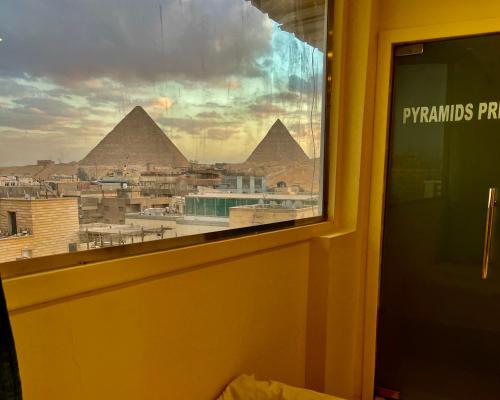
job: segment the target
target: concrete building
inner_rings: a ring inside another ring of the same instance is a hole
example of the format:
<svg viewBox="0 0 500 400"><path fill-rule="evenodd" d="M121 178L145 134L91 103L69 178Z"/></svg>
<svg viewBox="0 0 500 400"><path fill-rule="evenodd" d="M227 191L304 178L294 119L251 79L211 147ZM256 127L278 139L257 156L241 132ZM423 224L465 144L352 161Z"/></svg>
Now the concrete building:
<svg viewBox="0 0 500 400"><path fill-rule="evenodd" d="M307 206L316 206L318 201L318 195L284 194L247 194L212 192L214 193L193 194L185 197L185 214L187 219L190 217L206 217L229 218L231 207L258 205L294 208L298 209Z"/></svg>
<svg viewBox="0 0 500 400"><path fill-rule="evenodd" d="M17 186L17 183L15 177L11 176L0 176L0 186L5 187Z"/></svg>
<svg viewBox="0 0 500 400"><path fill-rule="evenodd" d="M230 208L229 224L230 228L235 228L273 223L313 217L318 215L318 211L316 206L313 206L294 208L256 204L257 205L250 205L234 207Z"/></svg>
<svg viewBox="0 0 500 400"><path fill-rule="evenodd" d="M78 204L77 199L69 198L41 199L9 199L1 198L0 203L0 262L14 261L18 259L36 257L76 251L79 238Z"/></svg>
<svg viewBox="0 0 500 400"><path fill-rule="evenodd" d="M93 224L80 225L80 249L84 250L129 244L161 239L167 237L165 233L172 229L163 225L157 227L147 228L143 226L131 224L113 224L95 223Z"/></svg>
<svg viewBox="0 0 500 400"><path fill-rule="evenodd" d="M149 193L159 193L171 195L177 193L179 188L177 184L179 176L179 173L172 173L156 171L149 171L141 173L138 184L141 190L141 191Z"/></svg>
<svg viewBox="0 0 500 400"><path fill-rule="evenodd" d="M236 193L263 193L267 192L266 178L263 176L235 175L224 175L222 178L222 182L217 188L217 189L229 192Z"/></svg>
<svg viewBox="0 0 500 400"><path fill-rule="evenodd" d="M34 181L32 177L26 176L2 175L4 176L0 176L0 187L13 187L26 186L30 186L34 184Z"/></svg>
<svg viewBox="0 0 500 400"><path fill-rule="evenodd" d="M126 214L125 224L130 225L137 225L142 227L147 230L166 228L164 232L164 238L170 238L193 235L225 230L229 229L229 223L228 219L204 218L187 218L177 215L146 215L139 213Z"/></svg>
<svg viewBox="0 0 500 400"><path fill-rule="evenodd" d="M115 224L125 224L125 215L128 213L137 213L149 208L165 208L169 206L171 202L171 197L152 197L142 196L140 190L132 189L124 189L116 191L117 195L112 197L103 197L98 205L98 211L101 215L101 222Z"/></svg>

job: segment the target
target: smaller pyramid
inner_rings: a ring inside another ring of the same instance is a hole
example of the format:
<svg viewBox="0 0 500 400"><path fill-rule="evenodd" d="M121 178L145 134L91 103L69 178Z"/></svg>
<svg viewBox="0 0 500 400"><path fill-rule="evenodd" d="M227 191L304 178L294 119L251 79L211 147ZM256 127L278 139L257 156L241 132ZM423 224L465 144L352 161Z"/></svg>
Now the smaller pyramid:
<svg viewBox="0 0 500 400"><path fill-rule="evenodd" d="M127 165L146 165L150 163L159 166L179 167L188 165L188 160L141 106L137 106L119 122L84 159L80 161L80 165L122 166Z"/></svg>
<svg viewBox="0 0 500 400"><path fill-rule="evenodd" d="M257 146L249 157L246 162L260 163L273 162L303 162L309 160L309 158L298 143L295 140L280 119L277 119L261 142Z"/></svg>

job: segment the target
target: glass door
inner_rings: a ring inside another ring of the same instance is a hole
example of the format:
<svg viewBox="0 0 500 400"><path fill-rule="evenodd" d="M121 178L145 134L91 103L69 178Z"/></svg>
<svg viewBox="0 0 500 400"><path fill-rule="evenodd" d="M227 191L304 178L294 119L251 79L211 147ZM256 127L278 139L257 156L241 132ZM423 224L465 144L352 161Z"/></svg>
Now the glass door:
<svg viewBox="0 0 500 400"><path fill-rule="evenodd" d="M379 397L407 400L480 400L500 399L500 262L500 232L495 213L496 189L500 192L500 35L485 36L434 42L396 48L394 60L389 162L385 210L378 330L376 382Z"/></svg>

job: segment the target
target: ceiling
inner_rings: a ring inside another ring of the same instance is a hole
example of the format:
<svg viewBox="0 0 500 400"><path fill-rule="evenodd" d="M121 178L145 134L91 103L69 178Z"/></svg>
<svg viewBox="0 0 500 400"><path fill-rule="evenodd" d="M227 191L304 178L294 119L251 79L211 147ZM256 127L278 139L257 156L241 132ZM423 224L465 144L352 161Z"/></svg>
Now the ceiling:
<svg viewBox="0 0 500 400"><path fill-rule="evenodd" d="M325 31L324 27L326 20L326 9L325 0L247 0L264 13L268 14L270 18L280 24L281 29L294 34L301 40L306 42L312 46L324 51L325 47Z"/></svg>

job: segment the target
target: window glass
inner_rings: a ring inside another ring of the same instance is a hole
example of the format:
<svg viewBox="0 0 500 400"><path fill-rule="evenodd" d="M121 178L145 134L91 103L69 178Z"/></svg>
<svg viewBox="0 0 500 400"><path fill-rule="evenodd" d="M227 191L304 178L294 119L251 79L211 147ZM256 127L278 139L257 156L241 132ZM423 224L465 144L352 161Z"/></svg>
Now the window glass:
<svg viewBox="0 0 500 400"><path fill-rule="evenodd" d="M0 9L0 262L185 236L322 216L323 131L326 36L326 0L53 0L49 1L3 0Z"/></svg>

